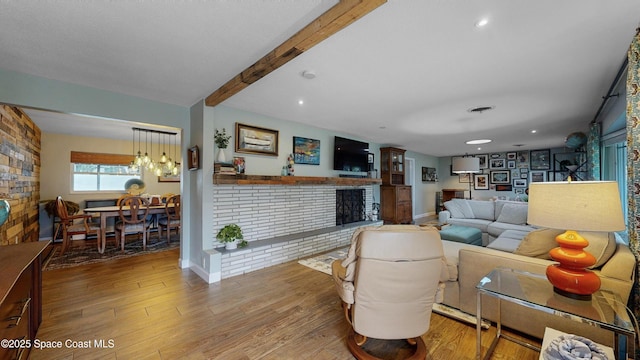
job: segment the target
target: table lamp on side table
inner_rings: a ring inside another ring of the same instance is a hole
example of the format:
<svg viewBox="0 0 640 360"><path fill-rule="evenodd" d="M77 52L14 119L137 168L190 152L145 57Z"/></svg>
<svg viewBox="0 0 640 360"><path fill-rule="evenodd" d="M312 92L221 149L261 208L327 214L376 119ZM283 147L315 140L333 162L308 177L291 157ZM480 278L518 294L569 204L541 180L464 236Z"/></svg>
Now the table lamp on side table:
<svg viewBox="0 0 640 360"><path fill-rule="evenodd" d="M559 247L552 249L549 254L558 264L550 265L546 271L547 278L554 287L554 291L565 296L581 300L589 300L592 294L600 288L600 277L586 268L595 264L596 260L593 255L583 250L590 243L575 231L595 231L608 232L625 230L625 226L617 183L612 181L570 181L565 182L535 182L529 186L528 224L557 229L571 229L556 237Z"/></svg>

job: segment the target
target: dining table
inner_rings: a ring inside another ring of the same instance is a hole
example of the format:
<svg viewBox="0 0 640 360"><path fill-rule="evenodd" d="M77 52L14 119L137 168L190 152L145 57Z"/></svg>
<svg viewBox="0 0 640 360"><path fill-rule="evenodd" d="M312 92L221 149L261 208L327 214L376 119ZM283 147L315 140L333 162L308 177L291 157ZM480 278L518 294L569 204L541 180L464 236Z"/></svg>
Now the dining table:
<svg viewBox="0 0 640 360"><path fill-rule="evenodd" d="M107 219L110 217L119 217L120 210L120 206L104 206L102 207L93 207L84 209L84 213L91 214L99 214L100 220L100 236L99 253L104 253L106 245L107 223ZM165 213L166 204L163 203L159 204L152 204L148 205L149 215ZM122 209L124 215L130 215L129 206L123 206ZM168 204L170 208L174 206L174 204Z"/></svg>

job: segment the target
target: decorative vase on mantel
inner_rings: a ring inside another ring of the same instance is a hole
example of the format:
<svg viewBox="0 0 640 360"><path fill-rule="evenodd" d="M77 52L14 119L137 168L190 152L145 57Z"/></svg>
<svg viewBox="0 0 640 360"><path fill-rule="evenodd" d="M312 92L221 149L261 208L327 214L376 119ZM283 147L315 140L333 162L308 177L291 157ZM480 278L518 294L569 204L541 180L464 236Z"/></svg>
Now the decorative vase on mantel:
<svg viewBox="0 0 640 360"><path fill-rule="evenodd" d="M216 162L219 163L225 163L226 161L226 157L224 151L225 150L224 148L220 148L219 147L218 152L216 159Z"/></svg>

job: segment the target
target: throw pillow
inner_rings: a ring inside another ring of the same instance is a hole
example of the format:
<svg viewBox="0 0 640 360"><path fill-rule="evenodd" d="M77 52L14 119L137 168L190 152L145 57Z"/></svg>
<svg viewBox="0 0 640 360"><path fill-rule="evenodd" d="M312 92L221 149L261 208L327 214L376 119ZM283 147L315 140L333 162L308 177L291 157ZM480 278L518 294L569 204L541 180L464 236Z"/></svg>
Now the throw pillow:
<svg viewBox="0 0 640 360"><path fill-rule="evenodd" d="M444 203L446 209L451 213L451 217L456 218L474 218L474 215L469 204L468 204L466 200L462 199L453 199Z"/></svg>
<svg viewBox="0 0 640 360"><path fill-rule="evenodd" d="M550 229L540 229L529 232L523 239L518 247L513 253L516 254L532 257L550 260L549 251L558 246L555 237L564 232L564 230Z"/></svg>
<svg viewBox="0 0 640 360"><path fill-rule="evenodd" d="M554 238L565 230L551 229L539 229L528 233L514 252L516 254L543 259L552 260L549 254L549 250L559 246ZM607 262L615 252L616 246L615 233L601 232L579 232L583 237L589 241L589 245L584 250L590 253L596 258L596 263L589 269L599 268Z"/></svg>
<svg viewBox="0 0 640 360"><path fill-rule="evenodd" d="M495 219L495 205L494 201L471 200L467 200L467 202L470 206L475 218L478 219L482 219L494 221Z"/></svg>
<svg viewBox="0 0 640 360"><path fill-rule="evenodd" d="M615 252L617 246L614 232L588 232L578 232L590 243L584 250L592 254L596 259L596 264L590 267L590 269L599 268L607 262Z"/></svg>
<svg viewBox="0 0 640 360"><path fill-rule="evenodd" d="M527 223L527 218L528 206L524 205L515 204L507 203L502 208L502 210L496 221L499 222L519 225L523 225Z"/></svg>

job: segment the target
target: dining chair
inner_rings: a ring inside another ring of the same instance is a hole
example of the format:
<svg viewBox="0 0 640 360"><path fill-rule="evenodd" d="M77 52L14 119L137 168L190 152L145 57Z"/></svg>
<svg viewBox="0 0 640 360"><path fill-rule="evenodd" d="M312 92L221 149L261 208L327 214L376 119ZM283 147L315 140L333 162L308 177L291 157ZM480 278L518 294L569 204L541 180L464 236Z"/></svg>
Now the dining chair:
<svg viewBox="0 0 640 360"><path fill-rule="evenodd" d="M119 209L119 217L120 221L116 223L115 227L116 231L116 242L121 244L121 252L124 252L126 234L142 234L143 246L143 250L146 250L146 243L152 222L148 220L149 214L149 202L144 198L137 196L130 196L120 200Z"/></svg>
<svg viewBox="0 0 640 360"><path fill-rule="evenodd" d="M176 230L176 234L178 234L180 230L181 226L180 208L181 204L181 195L173 195L166 200L165 207L165 215L158 220L158 227L159 237L162 237L162 232L163 228L166 229L167 235L167 243L170 243L170 233L172 228Z"/></svg>
<svg viewBox="0 0 640 360"><path fill-rule="evenodd" d="M91 223L92 216L88 214L83 214L69 215L65 204L61 196L57 196L55 210L60 221L59 225L62 230L63 238L62 250L61 251L63 255L66 252L70 246L72 236L82 234L86 236L92 234L96 234L98 251L102 250L101 249L100 228L99 224ZM80 222L76 220L82 220Z"/></svg>

